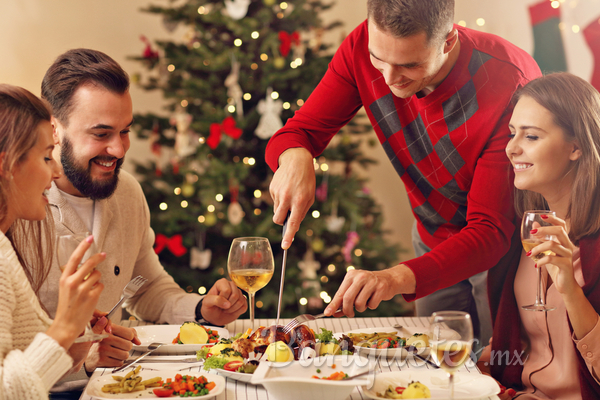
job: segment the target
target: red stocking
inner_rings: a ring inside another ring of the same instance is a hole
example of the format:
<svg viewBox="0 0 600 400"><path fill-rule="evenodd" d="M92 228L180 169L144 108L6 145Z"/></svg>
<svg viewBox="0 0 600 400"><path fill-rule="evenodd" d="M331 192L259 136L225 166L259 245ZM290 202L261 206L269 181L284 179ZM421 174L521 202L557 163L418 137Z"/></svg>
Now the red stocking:
<svg viewBox="0 0 600 400"><path fill-rule="evenodd" d="M529 7L534 37L534 52L533 56L543 73L552 72L565 71L567 70L565 53L561 33L559 28L560 16L560 8L552 8L551 2L547 0L542 1Z"/></svg>
<svg viewBox="0 0 600 400"><path fill-rule="evenodd" d="M591 23L583 30L584 36L588 44L592 51L594 59L594 67L591 79L591 83L596 89L600 91L600 20L597 18Z"/></svg>

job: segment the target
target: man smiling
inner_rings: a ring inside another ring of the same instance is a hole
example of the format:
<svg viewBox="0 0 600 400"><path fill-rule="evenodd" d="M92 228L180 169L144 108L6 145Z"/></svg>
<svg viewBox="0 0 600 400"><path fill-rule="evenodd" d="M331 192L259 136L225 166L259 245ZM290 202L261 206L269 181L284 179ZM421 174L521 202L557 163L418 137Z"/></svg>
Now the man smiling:
<svg viewBox="0 0 600 400"><path fill-rule="evenodd" d="M99 266L105 290L98 303L98 310L108 311L117 303L124 287L134 276L141 275L148 280L135 295L123 304L129 312L139 318L150 322L178 324L192 320L204 320L211 324L223 325L236 319L247 307L242 293L233 283L223 279L219 280L203 298L196 294L188 294L178 286L162 267L153 249L154 233L150 227L149 210L140 186L133 176L120 169L130 145L129 133L133 118L128 76L114 60L101 52L85 49L76 49L59 56L47 72L42 83L42 97L51 104L53 112L52 122L55 147L55 159L60 159L64 173L50 189L49 200L56 226L57 236L91 231L98 249L108 255ZM109 337L93 348L85 364L88 373L98 366L107 367L120 366L134 343L139 344L135 330L111 324ZM40 298L52 316L56 310L58 282L60 275L59 265L53 265L47 283L40 291ZM103 330L107 323L105 317L97 323L95 329ZM119 308L112 318L119 322L122 313Z"/></svg>
<svg viewBox="0 0 600 400"><path fill-rule="evenodd" d="M340 306L346 316L378 306L381 301L402 293L408 300L417 300L417 315L426 316L437 310L451 309L467 311L472 315L477 336L486 345L491 333L491 321L486 288L486 271L495 265L509 249L514 228L508 163L503 153L507 141L511 97L515 90L540 74L538 66L528 54L499 37L454 25L454 0L367 0L368 18L346 38L334 56L324 77L303 106L268 143L266 160L275 172L270 188L274 203L274 222L282 224L290 209L291 213L282 247L287 248L314 200L316 178L312 160L323 151L331 139L363 106L388 157L406 188L416 221L413 231L413 244L417 257L387 269L375 271L350 270L325 312L329 316Z"/></svg>

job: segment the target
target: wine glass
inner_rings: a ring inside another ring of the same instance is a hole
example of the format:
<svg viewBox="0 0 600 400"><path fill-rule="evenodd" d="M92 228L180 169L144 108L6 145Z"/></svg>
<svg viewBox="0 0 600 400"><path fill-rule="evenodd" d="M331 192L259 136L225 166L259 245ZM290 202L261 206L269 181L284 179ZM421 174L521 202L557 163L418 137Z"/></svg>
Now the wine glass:
<svg viewBox="0 0 600 400"><path fill-rule="evenodd" d="M524 214L521 227L521 234L522 244L526 252L527 252L545 241L554 239L554 235L548 235L543 239L536 238L531 234L531 230L544 226L550 226L552 225L540 217L543 215L548 215L555 216L554 211L535 210L527 211ZM523 309L533 311L550 311L555 309L556 307L547 306L542 296L542 292L541 265L537 265L537 282L536 299L534 304L522 306ZM540 253L533 258L537 261L547 255L554 255L553 251L547 250L547 251Z"/></svg>
<svg viewBox="0 0 600 400"><path fill-rule="evenodd" d="M233 282L241 289L247 292L249 296L249 308L251 324L251 328L254 329L254 294L271 280L274 270L274 260L270 243L267 238L257 237L242 237L233 239L230 250L228 260L228 273Z"/></svg>
<svg viewBox="0 0 600 400"><path fill-rule="evenodd" d="M63 271L71 256L76 249L83 240L90 236L89 231L84 233L58 236L56 246L57 244L57 256L60 270ZM92 331L91 323L88 321L84 334L75 339L75 343L101 340L109 336L108 334L97 334ZM78 268L89 258L98 252L94 241L83 256Z"/></svg>
<svg viewBox="0 0 600 400"><path fill-rule="evenodd" d="M435 363L449 374L449 379L450 399L454 399L454 372L466 362L470 357L473 338L473 331L471 318L468 313L460 311L440 311L432 314L431 323L432 337L430 343L432 350L432 355Z"/></svg>

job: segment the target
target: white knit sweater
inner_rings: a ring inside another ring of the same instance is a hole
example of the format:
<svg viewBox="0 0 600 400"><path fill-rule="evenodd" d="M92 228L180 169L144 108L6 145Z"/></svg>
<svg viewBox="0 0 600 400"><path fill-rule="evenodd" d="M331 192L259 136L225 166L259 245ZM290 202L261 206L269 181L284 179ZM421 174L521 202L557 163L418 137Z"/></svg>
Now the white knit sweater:
<svg viewBox="0 0 600 400"><path fill-rule="evenodd" d="M41 307L19 262L11 243L0 230L0 400L47 399L49 390L57 380L72 367L73 361L64 348L44 333L52 322Z"/></svg>

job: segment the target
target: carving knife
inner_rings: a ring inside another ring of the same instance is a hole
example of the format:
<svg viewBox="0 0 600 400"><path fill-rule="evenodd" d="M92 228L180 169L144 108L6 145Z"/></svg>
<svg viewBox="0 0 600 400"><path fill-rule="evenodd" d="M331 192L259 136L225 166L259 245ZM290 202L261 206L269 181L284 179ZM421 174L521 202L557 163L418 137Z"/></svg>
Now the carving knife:
<svg viewBox="0 0 600 400"><path fill-rule="evenodd" d="M277 316L276 323L275 327L279 326L280 313L281 309L282 298L284 285L285 272L287 255L287 249L284 249L282 265L281 276L280 288L278 301ZM288 220L290 215L290 211L288 211L286 218L284 222L283 227L282 237L285 236Z"/></svg>

